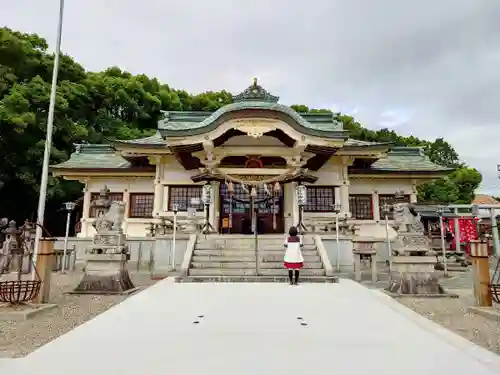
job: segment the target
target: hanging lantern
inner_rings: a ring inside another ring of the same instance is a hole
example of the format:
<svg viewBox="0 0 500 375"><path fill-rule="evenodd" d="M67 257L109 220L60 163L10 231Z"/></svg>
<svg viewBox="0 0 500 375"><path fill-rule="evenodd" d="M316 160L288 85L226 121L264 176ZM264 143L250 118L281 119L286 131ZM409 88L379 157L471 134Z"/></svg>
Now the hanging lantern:
<svg viewBox="0 0 500 375"><path fill-rule="evenodd" d="M307 189L305 185L298 185L296 189L296 193L298 205L301 206L305 206L307 203Z"/></svg>
<svg viewBox="0 0 500 375"><path fill-rule="evenodd" d="M207 184L203 186L202 191L202 201L204 205L210 205L212 202L212 197L213 193L211 184Z"/></svg>
<svg viewBox="0 0 500 375"><path fill-rule="evenodd" d="M265 193L269 196L271 196L271 193L267 184L264 184L263 186Z"/></svg>
<svg viewBox="0 0 500 375"><path fill-rule="evenodd" d="M227 188L229 193L232 194L234 191L234 185L232 181L229 181L227 184Z"/></svg>
<svg viewBox="0 0 500 375"><path fill-rule="evenodd" d="M274 186L274 190L276 194L279 194L281 190L281 186L279 182L276 182Z"/></svg>
<svg viewBox="0 0 500 375"><path fill-rule="evenodd" d="M257 191L255 187L253 187L252 186L250 195L252 198L256 198L257 196Z"/></svg>

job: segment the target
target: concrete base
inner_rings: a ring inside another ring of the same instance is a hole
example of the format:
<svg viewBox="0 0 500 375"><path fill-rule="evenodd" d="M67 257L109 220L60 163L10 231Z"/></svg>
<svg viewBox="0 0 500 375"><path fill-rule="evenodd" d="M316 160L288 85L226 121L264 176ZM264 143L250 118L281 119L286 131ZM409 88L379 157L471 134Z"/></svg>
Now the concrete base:
<svg viewBox="0 0 500 375"><path fill-rule="evenodd" d="M500 375L500 357L414 312L383 293L368 289L350 280L342 280L338 285L316 284L304 284L296 287L283 284L179 284L164 280L154 285L19 360L9 360L0 366L0 374L30 375L35 374L61 375L118 374L122 375L153 374L168 374L196 375L205 374L232 375L279 374L293 375L316 374L379 374L390 375L455 374Z"/></svg>
<svg viewBox="0 0 500 375"><path fill-rule="evenodd" d="M131 294L137 290L130 278L127 267L126 255L122 254L101 254L91 256L87 259L85 267L85 274L77 287L73 290L72 294Z"/></svg>
<svg viewBox="0 0 500 375"><path fill-rule="evenodd" d="M181 276L175 278L175 281L179 283L288 283L289 281L288 277L274 276ZM328 277L324 276L320 277L310 276L304 276L299 278L299 283L338 283L339 281L338 277Z"/></svg>
<svg viewBox="0 0 500 375"><path fill-rule="evenodd" d="M473 313L484 317L490 320L495 321L500 323L500 310L496 308L482 307L470 307L469 306L468 311Z"/></svg>
<svg viewBox="0 0 500 375"><path fill-rule="evenodd" d="M435 275L424 273L404 273L393 277L388 286L385 290L396 295L427 296L443 295L447 293L439 283L438 279Z"/></svg>
<svg viewBox="0 0 500 375"><path fill-rule="evenodd" d="M439 283L438 278L438 274L434 268L436 262L434 257L430 256L397 256L392 259L393 271L392 279L385 291L399 296L403 295L418 296L434 296L447 295L443 288Z"/></svg>
<svg viewBox="0 0 500 375"><path fill-rule="evenodd" d="M393 293L387 290L383 290L383 292L389 296L397 299L398 298L459 298L459 295L454 293L450 293L445 291L441 294L421 294L417 293L411 294Z"/></svg>
<svg viewBox="0 0 500 375"><path fill-rule="evenodd" d="M0 321L25 321L39 314L53 309L57 307L57 304L36 304L28 303L26 304L15 305L5 304L0 304Z"/></svg>

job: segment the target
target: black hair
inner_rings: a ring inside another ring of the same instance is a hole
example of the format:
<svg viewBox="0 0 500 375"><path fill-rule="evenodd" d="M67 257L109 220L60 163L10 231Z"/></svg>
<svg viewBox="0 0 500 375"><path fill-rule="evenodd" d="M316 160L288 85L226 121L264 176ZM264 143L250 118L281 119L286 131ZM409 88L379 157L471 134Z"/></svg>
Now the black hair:
<svg viewBox="0 0 500 375"><path fill-rule="evenodd" d="M291 226L293 227L290 227L289 231L289 235L292 236L297 236L298 234L297 228L295 226Z"/></svg>

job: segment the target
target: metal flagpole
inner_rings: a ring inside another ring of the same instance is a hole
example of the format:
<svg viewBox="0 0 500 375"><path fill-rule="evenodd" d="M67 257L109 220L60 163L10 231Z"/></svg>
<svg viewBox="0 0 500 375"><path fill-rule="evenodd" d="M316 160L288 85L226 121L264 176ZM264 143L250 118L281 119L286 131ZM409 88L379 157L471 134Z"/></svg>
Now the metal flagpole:
<svg viewBox="0 0 500 375"><path fill-rule="evenodd" d="M37 256L39 249L40 240L42 236L42 229L39 225L43 225L47 192L49 165L52 142L53 125L55 105L60 52L62 33L64 6L64 0L60 0L56 47L54 58L53 74L52 79L51 91L47 123L45 146L41 180L40 187L39 201L38 205L37 222L36 231L34 247L33 262L35 266L32 273L32 278L36 279L36 266Z"/></svg>

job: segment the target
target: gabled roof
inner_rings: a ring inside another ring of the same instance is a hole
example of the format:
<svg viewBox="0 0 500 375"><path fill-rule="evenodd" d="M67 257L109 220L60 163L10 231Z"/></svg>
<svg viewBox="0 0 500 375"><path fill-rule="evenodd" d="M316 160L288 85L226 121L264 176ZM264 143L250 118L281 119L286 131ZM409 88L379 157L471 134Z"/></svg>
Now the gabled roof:
<svg viewBox="0 0 500 375"><path fill-rule="evenodd" d="M142 138L131 140L108 140L119 149L120 145L133 146L131 147L158 148L165 148L166 144L159 131L157 131L154 135Z"/></svg>
<svg viewBox="0 0 500 375"><path fill-rule="evenodd" d="M124 172L154 172L155 167L150 165L142 166L136 166L131 162L120 155L112 145L103 145L77 144L75 152L72 153L67 161L50 167L52 171L62 175L64 171L73 171L77 172L96 171L109 172L107 171Z"/></svg>
<svg viewBox="0 0 500 375"><path fill-rule="evenodd" d="M120 154L113 145L94 145L82 144L76 146L76 151L72 153L69 160L51 167L52 170L114 170L118 169L127 170L144 170L148 167L134 167L132 163L120 155ZM420 173L445 173L452 170L432 163L424 154L421 148L399 147L394 147L385 158L381 158L373 163L370 168L360 169L350 169L350 173L360 174L371 173L409 173L413 172ZM354 140L351 142L356 145L357 141Z"/></svg>
<svg viewBox="0 0 500 375"><path fill-rule="evenodd" d="M476 194L472 203L472 204L479 205L495 205L500 204L500 202L492 196L483 194Z"/></svg>
<svg viewBox="0 0 500 375"><path fill-rule="evenodd" d="M121 168L126 169L131 167L132 165L129 161L125 160L112 146L108 145L77 144L75 152L73 152L68 160L62 163L52 166L52 169L87 169L89 168L104 169L112 168L111 169Z"/></svg>
<svg viewBox="0 0 500 375"><path fill-rule="evenodd" d="M256 112L272 114L273 117L286 118L288 123L298 131L310 135L324 138L343 139L348 138L341 122L337 121L333 113L299 113L287 106L278 103L279 98L271 94L267 91L254 80L254 83L238 95L233 96L234 102L224 106L212 113L206 112L164 112L164 119L158 123L158 129L163 137L180 137L204 134L213 130L235 112L247 110L252 110Z"/></svg>
<svg viewBox="0 0 500 375"><path fill-rule="evenodd" d="M431 172L440 173L444 173L452 171L453 169L444 167L431 162L425 154L423 149L418 147L392 147L385 157L379 159L372 164L368 171L377 172L406 172L427 173ZM352 169L352 172L366 173L367 169L360 170Z"/></svg>

